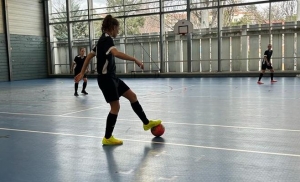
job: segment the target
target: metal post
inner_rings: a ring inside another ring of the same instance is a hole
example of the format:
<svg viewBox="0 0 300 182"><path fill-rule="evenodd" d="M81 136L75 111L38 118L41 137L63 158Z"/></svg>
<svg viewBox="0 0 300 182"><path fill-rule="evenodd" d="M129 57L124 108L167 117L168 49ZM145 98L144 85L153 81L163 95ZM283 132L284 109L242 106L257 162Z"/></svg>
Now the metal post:
<svg viewBox="0 0 300 182"><path fill-rule="evenodd" d="M269 43L271 43L271 2L269 2Z"/></svg>
<svg viewBox="0 0 300 182"><path fill-rule="evenodd" d="M89 36L89 43L90 49L94 48L92 46L92 39L94 38L94 34L92 37L91 34L93 33L91 27L94 28L91 24L92 23L91 18L92 20L91 13L91 8L93 8L92 2L93 3L91 0L88 0L87 2L88 4L88 8L87 6L88 10L88 20Z"/></svg>
<svg viewBox="0 0 300 182"><path fill-rule="evenodd" d="M220 0L218 0L218 5L217 10L218 16L217 20L218 19L217 25L218 23L218 28L217 26L218 32L218 72L221 72L221 53L222 49L221 44L221 22L220 18L221 20L220 7Z"/></svg>
<svg viewBox="0 0 300 182"><path fill-rule="evenodd" d="M88 5L88 21L89 37L89 41L90 53L93 48L93 46L94 32L91 30L94 30L93 22L90 20L93 18L91 14L93 7L93 1L91 0L89 0L87 1ZM90 69L91 71L95 70L95 65L93 64L93 60L92 63L89 65L91 65L91 69Z"/></svg>
<svg viewBox="0 0 300 182"><path fill-rule="evenodd" d="M72 43L71 39L73 39L73 37L71 37L72 33L72 27L70 23L70 0L66 0L66 5L67 17L67 21L68 37L68 41L69 57L69 67L70 69L73 60L72 51Z"/></svg>
<svg viewBox="0 0 300 182"><path fill-rule="evenodd" d="M160 19L160 40L159 44L160 50L160 72L163 73L165 72L165 65L164 48L164 16L162 12L163 12L163 0L161 0L159 1L160 5L159 4L160 8L160 15L159 13Z"/></svg>
<svg viewBox="0 0 300 182"><path fill-rule="evenodd" d="M8 70L9 76L8 74L9 81L13 81L13 77L12 62L11 46L10 37L9 23L8 14L8 7L7 0L2 0L2 4L3 18L4 27L6 43L7 55Z"/></svg>
<svg viewBox="0 0 300 182"><path fill-rule="evenodd" d="M44 25L45 33L46 45L46 49L47 53L46 54L47 58L48 70L48 75L52 74L51 55L50 42L50 38L49 21L49 17L48 2L50 1L43 1L43 6L44 10L43 8L44 14Z"/></svg>
<svg viewBox="0 0 300 182"><path fill-rule="evenodd" d="M191 40L191 35L192 37L191 33L188 33L187 36L187 70L188 72L192 72L191 66L192 68L191 59L192 59L191 54L191 45L192 41ZM190 0L187 0L187 20L190 21L190 16L191 18L190 14L191 14L190 4Z"/></svg>

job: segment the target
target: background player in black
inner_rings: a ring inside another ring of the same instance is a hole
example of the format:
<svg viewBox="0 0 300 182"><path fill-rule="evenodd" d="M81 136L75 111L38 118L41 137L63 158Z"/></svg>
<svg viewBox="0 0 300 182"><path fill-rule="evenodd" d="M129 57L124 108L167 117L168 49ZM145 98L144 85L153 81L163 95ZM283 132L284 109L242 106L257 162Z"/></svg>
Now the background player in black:
<svg viewBox="0 0 300 182"><path fill-rule="evenodd" d="M71 67L71 74L73 71L75 72L75 76L79 74L80 73L83 66L84 62L86 58L85 53L85 48L80 48L80 54L75 57ZM85 94L85 95L89 94L85 91L87 84L87 76L88 75L84 74L83 79L84 81L81 93ZM74 96L78 96L78 84L80 80L76 82L75 82L74 86L75 90ZM87 68L85 73L89 72ZM75 70L74 70L74 66L75 66Z"/></svg>
<svg viewBox="0 0 300 182"><path fill-rule="evenodd" d="M107 118L105 136L102 141L102 145L118 145L123 144L123 141L115 138L112 135L117 118L118 114L120 108L119 97L122 96L126 98L130 101L132 108L139 117L143 123L143 127L145 131L150 129L155 126L159 125L162 122L159 120L148 120L139 102L135 93L120 79L116 75L115 71L116 69L114 56L121 59L133 61L143 70L143 63L135 58L118 51L114 44L113 40L117 35L119 31L119 24L118 20L109 15L104 18L102 25L102 36L100 37L96 46L91 53L89 53L81 71L75 78L75 83L83 77L85 69L86 69L90 61L96 54L97 60L98 84L105 98L107 103L109 103L111 108Z"/></svg>
<svg viewBox="0 0 300 182"><path fill-rule="evenodd" d="M274 74L274 70L271 64L270 60L273 53L273 50L271 50L272 46L270 43L268 46L268 48L264 53L264 57L262 61L262 63L261 72L257 83L259 84L263 84L263 82L261 82L261 77L262 79L264 72L265 74L266 69L269 69L271 73L271 82L277 82L277 81L273 79Z"/></svg>

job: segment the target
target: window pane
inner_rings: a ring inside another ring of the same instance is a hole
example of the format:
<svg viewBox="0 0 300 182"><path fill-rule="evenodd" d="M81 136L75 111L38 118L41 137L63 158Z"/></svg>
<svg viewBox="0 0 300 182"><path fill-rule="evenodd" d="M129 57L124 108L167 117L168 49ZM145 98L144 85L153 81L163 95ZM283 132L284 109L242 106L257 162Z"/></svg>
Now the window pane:
<svg viewBox="0 0 300 182"><path fill-rule="evenodd" d="M272 24L271 29L272 47L273 51L272 62L274 69L281 70L285 70L292 71L296 70L300 68L300 62L298 61L300 56L299 52L300 48L300 37L297 29L299 26L299 20L297 23L297 0L287 1L281 2L271 3L271 12L270 19ZM264 50L267 49L267 45L264 45Z"/></svg>
<svg viewBox="0 0 300 182"><path fill-rule="evenodd" d="M111 14L113 16L119 16L124 15L124 11L123 0L109 0L105 1L101 0L93 0L93 3L91 8L92 12L91 18L93 19L98 18L104 18L107 14Z"/></svg>
<svg viewBox="0 0 300 182"><path fill-rule="evenodd" d="M187 5L186 0L164 0L163 3L163 8L165 12L172 11L181 10L185 10L187 6L186 7L186 3Z"/></svg>
<svg viewBox="0 0 300 182"><path fill-rule="evenodd" d="M191 0L191 9L197 8L201 8L210 7L217 6L218 2L218 0Z"/></svg>
<svg viewBox="0 0 300 182"><path fill-rule="evenodd" d="M269 3L265 3L261 4L256 4L243 6L227 7L221 9L222 15L221 23L222 29L222 44L222 49L221 60L222 70L227 71L259 71L261 66L261 60L263 52L270 41L269 22Z"/></svg>
<svg viewBox="0 0 300 182"><path fill-rule="evenodd" d="M82 40L89 39L89 31L88 22L76 22L71 24L72 28L72 34L73 40Z"/></svg>
<svg viewBox="0 0 300 182"><path fill-rule="evenodd" d="M50 25L50 37L51 55L52 61L51 59L52 70L52 74L68 74L70 71L70 66L68 45L68 39L67 24L53 24L55 25Z"/></svg>
<svg viewBox="0 0 300 182"><path fill-rule="evenodd" d="M68 39L68 33L67 24L65 23L61 24L55 24L51 25L51 31L52 29L51 34L53 35L54 39L54 40L63 41L67 41Z"/></svg>
<svg viewBox="0 0 300 182"><path fill-rule="evenodd" d="M88 19L88 13L87 0L70 0L70 19L71 21L82 20Z"/></svg>
<svg viewBox="0 0 300 182"><path fill-rule="evenodd" d="M194 29L201 29L208 28L217 27L217 17L218 19L217 9L205 9L203 10L191 11L191 21L193 25Z"/></svg>
<svg viewBox="0 0 300 182"><path fill-rule="evenodd" d="M92 25L91 29L92 35L91 34L92 39L94 39L98 40L99 38L102 34L102 29L101 31L102 23L104 21L100 20L96 20L98 21L94 21L90 24Z"/></svg>
<svg viewBox="0 0 300 182"><path fill-rule="evenodd" d="M49 12L49 22L51 23L62 22L66 22L67 20L66 2L66 0L50 0L49 2L48 0Z"/></svg>
<svg viewBox="0 0 300 182"><path fill-rule="evenodd" d="M142 25L139 29L141 34L146 33L155 33L159 34L160 30L160 22L159 15L151 15L149 16L144 16L143 19L144 17L144 22L143 27Z"/></svg>
<svg viewBox="0 0 300 182"><path fill-rule="evenodd" d="M159 1L151 0L138 0L130 1L126 0L128 1L124 1L125 5L125 15L129 15L144 14L148 13L159 12Z"/></svg>
<svg viewBox="0 0 300 182"><path fill-rule="evenodd" d="M144 27L145 21L145 17L141 16L137 16L139 17L132 17L124 19L126 20L126 29L127 35L131 35L140 34L141 32L141 28Z"/></svg>

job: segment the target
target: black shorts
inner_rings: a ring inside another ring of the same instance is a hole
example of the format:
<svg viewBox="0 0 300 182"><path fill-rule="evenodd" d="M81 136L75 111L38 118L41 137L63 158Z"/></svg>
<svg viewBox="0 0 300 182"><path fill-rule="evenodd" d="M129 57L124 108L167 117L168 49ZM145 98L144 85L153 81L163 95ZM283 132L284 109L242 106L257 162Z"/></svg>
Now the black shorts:
<svg viewBox="0 0 300 182"><path fill-rule="evenodd" d="M270 70L274 68L270 65L264 64L263 63L261 69L264 70L269 69Z"/></svg>
<svg viewBox="0 0 300 182"><path fill-rule="evenodd" d="M121 79L112 77L113 76L107 75L98 75L97 81L98 81L99 88L100 88L104 96L107 103L109 103L113 101L119 100L119 99L124 93L130 89Z"/></svg>

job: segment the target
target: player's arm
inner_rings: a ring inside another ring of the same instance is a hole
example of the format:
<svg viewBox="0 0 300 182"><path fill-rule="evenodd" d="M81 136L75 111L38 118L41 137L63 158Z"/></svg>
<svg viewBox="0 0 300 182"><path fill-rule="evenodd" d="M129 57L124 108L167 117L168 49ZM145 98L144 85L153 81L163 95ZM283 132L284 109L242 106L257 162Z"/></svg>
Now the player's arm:
<svg viewBox="0 0 300 182"><path fill-rule="evenodd" d="M267 65L270 65L270 63L267 58L267 56L264 56L264 59Z"/></svg>
<svg viewBox="0 0 300 182"><path fill-rule="evenodd" d="M267 58L268 52L266 50L264 54L264 59L267 64L269 65L270 64Z"/></svg>
<svg viewBox="0 0 300 182"><path fill-rule="evenodd" d="M114 49L113 47L110 51L112 54L113 55L118 58L125 60L134 61L142 70L143 68L143 63L135 58L124 53L117 50L118 49L114 47Z"/></svg>
<svg viewBox="0 0 300 182"><path fill-rule="evenodd" d="M268 55L264 55L264 58L263 58L266 63L268 63L267 56Z"/></svg>
<svg viewBox="0 0 300 182"><path fill-rule="evenodd" d="M75 62L74 60L71 65L70 72L71 73L73 73L74 67L76 63Z"/></svg>
<svg viewBox="0 0 300 182"><path fill-rule="evenodd" d="M84 75L87 68L91 60L96 54L96 53L92 51L93 52L89 53L85 60L83 65L81 69L81 72L77 75L75 76L74 80L76 83L81 80Z"/></svg>
<svg viewBox="0 0 300 182"><path fill-rule="evenodd" d="M88 66L92 58L96 55L95 52L90 52L87 56L84 62L83 66L81 70L81 74L84 75L88 68Z"/></svg>

